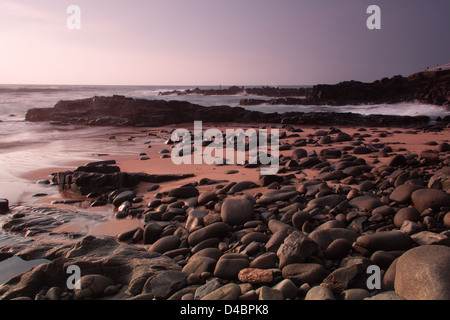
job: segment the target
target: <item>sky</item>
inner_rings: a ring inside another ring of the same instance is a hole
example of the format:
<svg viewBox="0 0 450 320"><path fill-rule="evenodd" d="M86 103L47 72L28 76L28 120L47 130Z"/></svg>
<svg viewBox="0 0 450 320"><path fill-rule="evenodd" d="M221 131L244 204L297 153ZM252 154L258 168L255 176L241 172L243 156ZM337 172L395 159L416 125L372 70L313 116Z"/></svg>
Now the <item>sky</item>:
<svg viewBox="0 0 450 320"><path fill-rule="evenodd" d="M91 85L309 85L354 80L368 82L400 74L406 76L426 68L450 63L450 0L210 0L11 0L0 0L0 84L68 84ZM365 23L371 15L366 12L371 4L381 8L381 30L369 30ZM80 29L69 29L66 21L74 16L66 11L71 4L80 7Z"/></svg>

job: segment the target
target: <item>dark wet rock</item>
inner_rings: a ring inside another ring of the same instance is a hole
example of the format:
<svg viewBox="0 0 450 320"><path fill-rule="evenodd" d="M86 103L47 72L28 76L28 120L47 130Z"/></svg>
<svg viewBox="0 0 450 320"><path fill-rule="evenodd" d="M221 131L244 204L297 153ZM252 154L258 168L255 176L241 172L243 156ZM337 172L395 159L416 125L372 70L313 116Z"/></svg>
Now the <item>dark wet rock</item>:
<svg viewBox="0 0 450 320"><path fill-rule="evenodd" d="M321 249L326 250L330 244L339 239L344 239L351 243L353 243L358 237L358 233L353 230L346 229L340 228L332 228L334 229L315 230L311 233L310 233L308 237L315 241L319 245Z"/></svg>
<svg viewBox="0 0 450 320"><path fill-rule="evenodd" d="M230 280L237 279L239 272L243 269L248 268L250 263L248 258L249 257L243 254L229 253L230 254L225 254L221 256L216 265L214 272L214 276L221 278Z"/></svg>
<svg viewBox="0 0 450 320"><path fill-rule="evenodd" d="M253 268L264 269L268 269L275 268L277 265L279 261L278 257L275 252L267 252L257 257L253 260L250 263L250 267Z"/></svg>
<svg viewBox="0 0 450 320"><path fill-rule="evenodd" d="M182 188L177 188L170 191L168 195L171 197L175 197L181 199L185 199L199 196L199 192L197 188L193 187L180 187Z"/></svg>
<svg viewBox="0 0 450 320"><path fill-rule="evenodd" d="M245 223L254 219L254 211L252 202L244 198L240 199L228 199L223 202L221 209L221 217L224 222L232 226L241 225L245 224Z"/></svg>
<svg viewBox="0 0 450 320"><path fill-rule="evenodd" d="M113 201L113 205L116 207L119 207L122 203L126 201L130 201L136 197L136 195L135 191L124 191L116 196Z"/></svg>
<svg viewBox="0 0 450 320"><path fill-rule="evenodd" d="M403 184L394 189L390 196L390 201L395 201L399 203L408 203L410 202L412 193L418 189L420 189L420 187L415 185L409 184Z"/></svg>
<svg viewBox="0 0 450 320"><path fill-rule="evenodd" d="M395 167L406 166L407 164L406 157L400 154L395 156L388 162L388 166Z"/></svg>
<svg viewBox="0 0 450 320"><path fill-rule="evenodd" d="M0 214L5 214L9 212L9 201L6 199L0 199Z"/></svg>
<svg viewBox="0 0 450 320"><path fill-rule="evenodd" d="M333 241L326 249L324 253L327 258L331 260L337 260L343 258L348 254L352 247L352 243L344 238L340 238Z"/></svg>
<svg viewBox="0 0 450 320"><path fill-rule="evenodd" d="M299 231L294 231L285 239L283 243L279 248L277 252L280 262L280 268L292 263L301 263L305 261L309 257L319 251L319 247L318 244Z"/></svg>
<svg viewBox="0 0 450 320"><path fill-rule="evenodd" d="M401 228L404 222L407 221L417 222L420 218L420 214L418 210L414 208L410 207L406 207L408 208L403 208L401 209L395 214L394 219L394 225L398 227L399 228Z"/></svg>
<svg viewBox="0 0 450 320"><path fill-rule="evenodd" d="M388 205L385 205L378 207L372 210L372 216L379 214L379 215L386 216L390 216L395 214L395 209L392 207Z"/></svg>
<svg viewBox="0 0 450 320"><path fill-rule="evenodd" d="M327 196L320 197L316 199L309 201L307 207L312 208L317 207L322 208L329 207L327 208L332 208L336 206L346 199L343 196L339 195L325 195Z"/></svg>
<svg viewBox="0 0 450 320"><path fill-rule="evenodd" d="M320 264L308 263L292 263L294 264L289 264L282 268L282 273L284 278L292 281L298 286L307 283L313 285L321 283L326 276L326 271L324 267Z"/></svg>
<svg viewBox="0 0 450 320"><path fill-rule="evenodd" d="M363 155L365 154L369 154L373 152L371 149L363 146L359 146L354 149L353 150L353 154Z"/></svg>
<svg viewBox="0 0 450 320"><path fill-rule="evenodd" d="M363 195L365 196L360 196L353 199L348 202L350 206L362 211L368 211L368 212L374 209L383 205L379 198L373 195Z"/></svg>
<svg viewBox="0 0 450 320"><path fill-rule="evenodd" d="M166 236L161 238L155 242L153 244L149 249L148 251L151 252L155 252L163 254L168 251L173 250L179 248L180 240L179 236L173 235L169 235L171 236Z"/></svg>
<svg viewBox="0 0 450 320"><path fill-rule="evenodd" d="M132 173L120 172L107 174L97 173L90 173L75 171L58 172L54 177L53 182L58 185L59 189L62 191L68 191L80 195L86 195L93 193L102 194L116 190L134 188L142 182L153 183L158 183L170 181L174 181L193 177L193 174L175 175L151 175L144 173Z"/></svg>
<svg viewBox="0 0 450 320"><path fill-rule="evenodd" d="M450 195L445 193L441 190L433 189L422 189L416 191L412 193L411 198L414 206L418 211L422 213L426 209L430 208L438 211L441 207L450 207Z"/></svg>
<svg viewBox="0 0 450 320"><path fill-rule="evenodd" d="M207 204L208 202L213 201L217 199L217 197L216 193L210 191L206 191L206 192L201 193L198 198L198 204L203 205Z"/></svg>
<svg viewBox="0 0 450 320"><path fill-rule="evenodd" d="M410 300L450 300L450 273L447 271L450 270L450 248L446 246L436 245L426 245L409 250L399 258L395 270L395 291L400 297Z"/></svg>
<svg viewBox="0 0 450 320"><path fill-rule="evenodd" d="M370 258L372 262L376 265L378 265L381 269L386 270L387 270L396 258L396 256L395 256L389 252L381 250L379 250L374 252Z"/></svg>
<svg viewBox="0 0 450 320"><path fill-rule="evenodd" d="M307 157L307 151L304 149L296 149L291 153L291 157L295 160L298 160Z"/></svg>
<svg viewBox="0 0 450 320"><path fill-rule="evenodd" d="M227 235L229 227L226 223L222 222L216 222L193 232L188 236L188 241L191 246L195 246L205 240L213 238L217 238L221 239Z"/></svg>
<svg viewBox="0 0 450 320"><path fill-rule="evenodd" d="M230 188L229 192L232 193L236 193L245 190L258 187L254 182L250 181L244 181L237 183Z"/></svg>
<svg viewBox="0 0 450 320"><path fill-rule="evenodd" d="M316 178L320 180L328 181L335 180L340 180L346 177L348 175L346 175L340 170L336 170L329 172L325 172L321 174L319 174Z"/></svg>
<svg viewBox="0 0 450 320"><path fill-rule="evenodd" d="M151 279L149 284L150 286L150 292L153 293L156 299L167 299L169 296L187 285L187 280L188 274L184 272L180 271L173 270L169 270L162 273Z"/></svg>
<svg viewBox="0 0 450 320"><path fill-rule="evenodd" d="M394 230L394 231L377 232L372 234L364 235L357 238L356 244L368 250L373 251L384 250L384 251L407 250L411 247L412 241L409 235L403 232Z"/></svg>

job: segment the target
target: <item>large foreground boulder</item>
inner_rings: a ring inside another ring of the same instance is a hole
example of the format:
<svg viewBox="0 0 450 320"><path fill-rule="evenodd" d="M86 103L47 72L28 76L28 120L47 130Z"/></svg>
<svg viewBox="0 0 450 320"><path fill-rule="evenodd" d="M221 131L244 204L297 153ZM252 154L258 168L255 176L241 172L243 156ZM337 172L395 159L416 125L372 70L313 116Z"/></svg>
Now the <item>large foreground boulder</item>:
<svg viewBox="0 0 450 320"><path fill-rule="evenodd" d="M450 300L450 247L437 245L425 245L409 250L398 259L396 267L395 280L394 284L397 295L405 299L412 300Z"/></svg>

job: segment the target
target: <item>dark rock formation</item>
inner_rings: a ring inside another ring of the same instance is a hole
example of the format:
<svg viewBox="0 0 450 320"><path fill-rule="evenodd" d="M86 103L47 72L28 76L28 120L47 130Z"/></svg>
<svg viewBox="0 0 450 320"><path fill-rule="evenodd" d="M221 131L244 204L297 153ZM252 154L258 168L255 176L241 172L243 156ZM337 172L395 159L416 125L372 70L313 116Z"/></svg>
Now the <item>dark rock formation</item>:
<svg viewBox="0 0 450 320"><path fill-rule="evenodd" d="M445 105L450 99L450 70L446 70L435 72L423 72L414 74L406 78L399 75L392 78L384 78L371 83L364 83L356 81L349 81L343 82L333 85L317 85L313 87L312 91L307 97L305 103L313 105L342 105L391 103L419 101L423 103L427 103L439 105Z"/></svg>
<svg viewBox="0 0 450 320"><path fill-rule="evenodd" d="M45 121L61 124L67 124L101 126L140 126L155 127L172 124L191 123L195 121L202 121L212 123L272 123L310 125L336 125L385 126L403 126L423 124L428 123L429 118L425 116L414 117L402 116L372 115L367 116L351 113L317 112L304 113L300 112L280 113L267 113L245 110L245 108L225 106L204 107L183 101L171 101L136 99L121 96L114 96L110 97L97 97L72 101L59 101L54 108L41 108L29 110L26 115L26 121L36 122Z"/></svg>

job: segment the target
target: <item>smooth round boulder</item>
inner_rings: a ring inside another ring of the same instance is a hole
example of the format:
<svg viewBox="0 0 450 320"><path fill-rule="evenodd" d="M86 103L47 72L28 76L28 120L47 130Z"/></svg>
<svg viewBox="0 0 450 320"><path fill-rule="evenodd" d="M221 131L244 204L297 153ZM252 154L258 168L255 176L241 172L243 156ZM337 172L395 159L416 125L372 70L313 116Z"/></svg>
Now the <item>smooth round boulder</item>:
<svg viewBox="0 0 450 320"><path fill-rule="evenodd" d="M217 197L216 193L210 191L206 191L206 192L201 193L198 198L198 204L203 205L207 204L209 202L217 199Z"/></svg>
<svg viewBox="0 0 450 320"><path fill-rule="evenodd" d="M119 207L122 203L126 201L130 201L136 197L136 193L133 191L125 191L123 192L122 192L115 197L113 201L113 205L116 207Z"/></svg>
<svg viewBox="0 0 450 320"><path fill-rule="evenodd" d="M337 239L332 242L325 251L325 254L324 252L326 258L332 260L337 260L342 258L346 256L352 247L352 242L349 241L345 239L341 238L342 239Z"/></svg>
<svg viewBox="0 0 450 320"><path fill-rule="evenodd" d="M352 207L356 208L361 211L365 211L368 212L383 205L384 205L379 198L373 195L363 195L365 196L360 196L353 199L349 201L349 205Z"/></svg>
<svg viewBox="0 0 450 320"><path fill-rule="evenodd" d="M420 213L429 208L434 210L438 210L442 207L450 207L450 195L445 193L441 190L435 189L422 189L416 191L412 193L411 198L414 206Z"/></svg>
<svg viewBox="0 0 450 320"><path fill-rule="evenodd" d="M408 184L403 184L394 189L390 195L390 200L393 201L400 203L409 203L411 199L411 196L413 192L420 188L419 186Z"/></svg>
<svg viewBox="0 0 450 320"><path fill-rule="evenodd" d="M395 280L394 284L396 295L408 300L450 300L450 247L438 245L424 245L409 250L398 259L395 271Z"/></svg>
<svg viewBox="0 0 450 320"><path fill-rule="evenodd" d="M356 244L361 247L371 251L375 251L382 250L386 251L407 250L411 247L412 241L409 235L400 231L395 230L389 231L377 232L372 234L362 235L356 239Z"/></svg>
<svg viewBox="0 0 450 320"><path fill-rule="evenodd" d="M420 218L420 214L418 210L414 208L410 207L400 209L395 215L394 218L394 225L399 228L401 228L404 222L407 221L417 222Z"/></svg>
<svg viewBox="0 0 450 320"><path fill-rule="evenodd" d="M253 204L250 200L242 198L244 199L228 199L224 201L221 210L220 214L223 222L228 224L232 226L237 226L245 224L245 223L254 219L254 211Z"/></svg>
<svg viewBox="0 0 450 320"><path fill-rule="evenodd" d="M170 191L169 192L169 197L175 197L181 199L185 199L199 196L199 192L197 188L193 187L182 187L174 189Z"/></svg>
<svg viewBox="0 0 450 320"><path fill-rule="evenodd" d="M151 252L155 252L163 254L166 252L179 248L180 243L180 239L178 236L174 235L169 235L171 236L166 236L158 240L150 247L148 251Z"/></svg>
<svg viewBox="0 0 450 320"><path fill-rule="evenodd" d="M225 237L228 232L228 228L229 228L227 224L222 222L216 222L193 232L188 236L188 242L191 246L195 246L201 242L207 239L213 238L217 238L221 239Z"/></svg>

